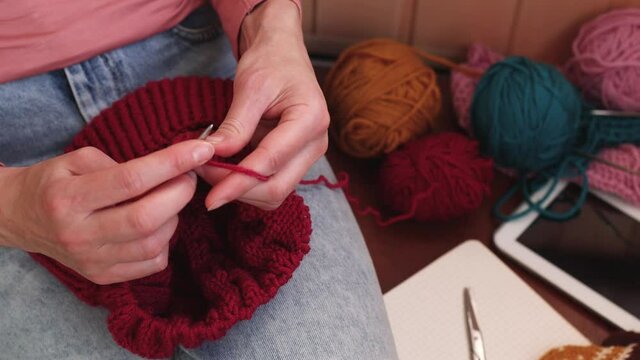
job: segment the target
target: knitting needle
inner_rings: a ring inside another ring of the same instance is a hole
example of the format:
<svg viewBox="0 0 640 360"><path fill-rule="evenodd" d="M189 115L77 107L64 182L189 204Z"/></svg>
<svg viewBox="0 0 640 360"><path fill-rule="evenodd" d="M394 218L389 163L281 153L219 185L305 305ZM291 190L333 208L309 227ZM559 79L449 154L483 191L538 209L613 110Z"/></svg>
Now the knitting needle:
<svg viewBox="0 0 640 360"><path fill-rule="evenodd" d="M622 111L603 109L595 109L591 110L591 114L595 116L616 117L631 117L640 118L640 113L636 112L626 111ZM640 176L640 172L630 169L615 163L581 151L575 151L579 155L587 158L604 164L617 169L623 171L632 175Z"/></svg>
<svg viewBox="0 0 640 360"><path fill-rule="evenodd" d="M628 168L613 162L606 160L585 152L579 151L574 151L579 155L585 157L591 160L596 161L617 169L630 174L633 175L640 176L640 172Z"/></svg>
<svg viewBox="0 0 640 360"><path fill-rule="evenodd" d="M201 134L198 138L198 140L203 140L207 138L212 131L214 126L213 124L210 124Z"/></svg>

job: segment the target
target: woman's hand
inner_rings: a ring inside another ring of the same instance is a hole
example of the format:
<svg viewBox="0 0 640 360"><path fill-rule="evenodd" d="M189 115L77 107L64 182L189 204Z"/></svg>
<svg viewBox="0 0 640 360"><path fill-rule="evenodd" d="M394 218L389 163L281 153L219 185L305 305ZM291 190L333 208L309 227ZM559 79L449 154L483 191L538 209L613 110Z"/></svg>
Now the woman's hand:
<svg viewBox="0 0 640 360"><path fill-rule="evenodd" d="M272 177L263 183L247 176L208 166L197 169L198 174L214 186L205 201L208 209L212 210L236 199L266 209L275 209L280 205L315 161L325 153L327 146L327 132L329 117L325 102L304 45L298 7L291 0L267 0L245 18L241 29L240 50L242 56L239 62L234 87L234 99L226 118L217 131L206 140L214 144L218 155L225 157L234 155L248 144L252 144L252 151L239 165Z"/></svg>
<svg viewBox="0 0 640 360"><path fill-rule="evenodd" d="M86 147L26 168L0 168L0 244L43 254L55 259L95 283L106 284L139 278L162 270L167 266L169 242L178 224L177 214L193 197L196 183L195 174L191 171L213 157L214 148L205 142L193 140L180 143L138 159L119 164L97 149Z"/></svg>

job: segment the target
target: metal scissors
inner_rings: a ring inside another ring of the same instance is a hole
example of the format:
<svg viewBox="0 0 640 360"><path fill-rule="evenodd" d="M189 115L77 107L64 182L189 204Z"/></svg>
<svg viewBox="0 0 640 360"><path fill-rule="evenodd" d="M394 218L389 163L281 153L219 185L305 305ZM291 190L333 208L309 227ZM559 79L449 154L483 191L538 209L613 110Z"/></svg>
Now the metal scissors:
<svg viewBox="0 0 640 360"><path fill-rule="evenodd" d="M474 307L469 288L465 287L463 292L464 298L464 307L471 355L471 360L486 360L483 338L476 317Z"/></svg>

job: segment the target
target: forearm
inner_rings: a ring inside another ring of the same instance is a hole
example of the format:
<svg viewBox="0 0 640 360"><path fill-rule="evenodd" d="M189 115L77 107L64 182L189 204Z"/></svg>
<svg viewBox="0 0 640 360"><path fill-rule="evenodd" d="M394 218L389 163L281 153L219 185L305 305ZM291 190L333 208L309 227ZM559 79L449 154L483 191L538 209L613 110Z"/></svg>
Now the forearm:
<svg viewBox="0 0 640 360"><path fill-rule="evenodd" d="M268 38L276 38L280 35L297 40L302 41L301 20L298 9L292 0L267 0L259 4L257 8L245 17L241 27L239 43L239 51L241 55L261 34L274 35ZM265 36L265 41L269 41Z"/></svg>
<svg viewBox="0 0 640 360"><path fill-rule="evenodd" d="M246 16L254 10L257 6L267 2L271 2L275 0L211 0L212 5L218 13L221 19L225 31L231 43L234 55L238 56L240 52L238 51L239 45L239 40L241 31L241 27ZM283 0L292 3L296 6L298 14L298 22L301 17L301 8L299 0Z"/></svg>

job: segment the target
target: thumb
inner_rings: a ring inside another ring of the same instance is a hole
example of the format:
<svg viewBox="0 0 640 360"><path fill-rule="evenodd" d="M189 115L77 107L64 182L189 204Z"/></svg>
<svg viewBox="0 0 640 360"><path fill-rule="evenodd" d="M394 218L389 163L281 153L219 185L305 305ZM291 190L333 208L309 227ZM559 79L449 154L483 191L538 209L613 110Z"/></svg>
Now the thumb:
<svg viewBox="0 0 640 360"><path fill-rule="evenodd" d="M207 137L206 141L214 145L217 155L224 157L232 156L238 152L248 144L267 106L267 102L250 97L247 91L243 91L240 87L234 97L228 112L224 120L213 134Z"/></svg>

